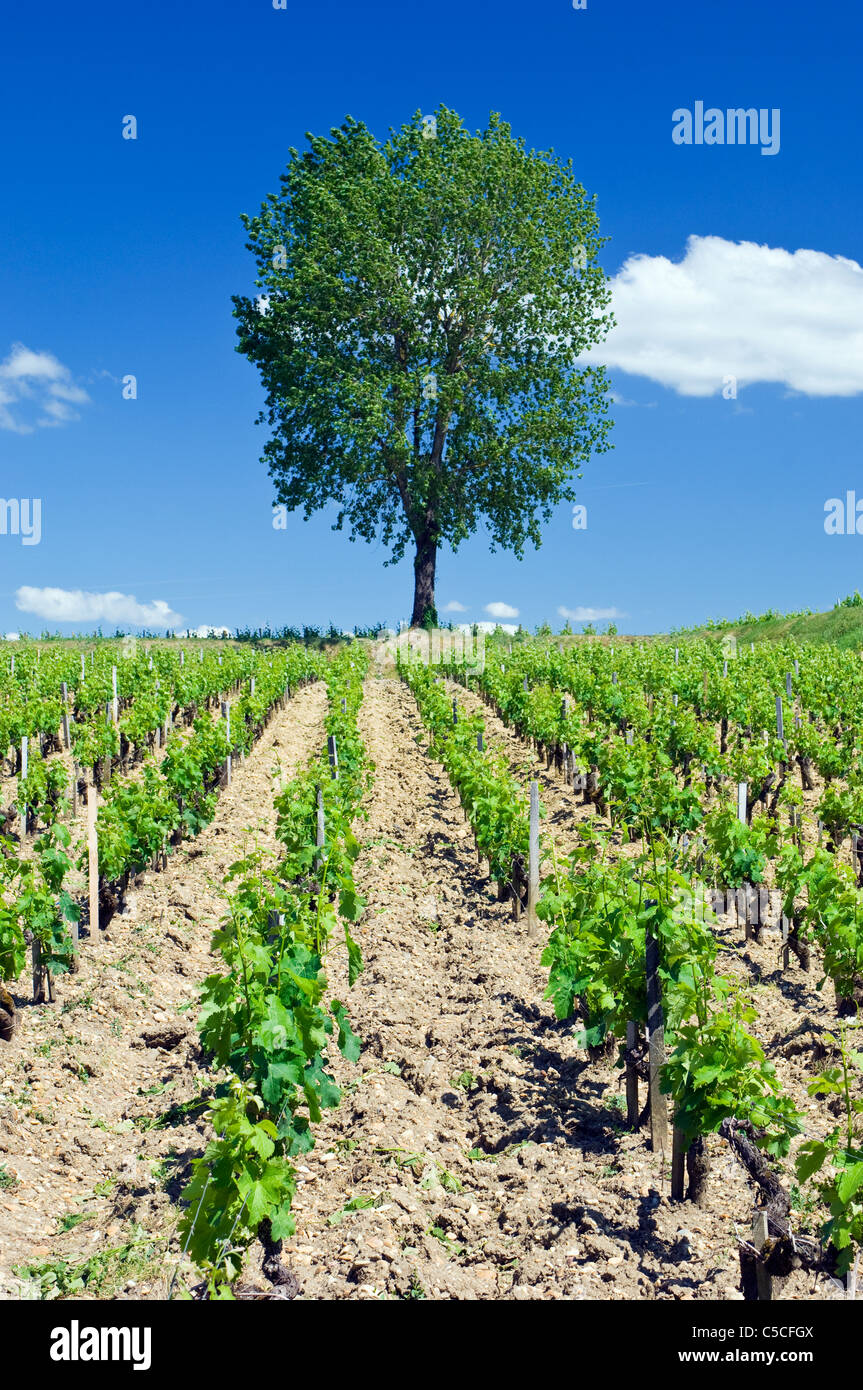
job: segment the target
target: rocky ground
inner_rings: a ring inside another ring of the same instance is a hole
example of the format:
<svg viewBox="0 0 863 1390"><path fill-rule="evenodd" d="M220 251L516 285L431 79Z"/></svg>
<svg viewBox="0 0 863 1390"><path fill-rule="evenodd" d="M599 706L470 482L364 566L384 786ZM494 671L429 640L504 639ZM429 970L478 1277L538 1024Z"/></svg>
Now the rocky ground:
<svg viewBox="0 0 863 1390"><path fill-rule="evenodd" d="M356 874L367 904L358 932L366 970L348 991L344 954L335 948L328 964L334 994L345 1001L364 1046L359 1064L333 1062L344 1099L318 1126L316 1148L300 1162L295 1235L283 1252L302 1299L738 1299L738 1237L749 1233L754 1194L746 1176L718 1139L710 1144L713 1170L704 1208L670 1202L668 1174L642 1132L626 1130L621 1077L610 1062L591 1063L545 1000L541 950L483 875L462 810L441 766L432 760L414 701L404 686L381 674L368 680L359 724L377 769L359 833L363 847ZM108 940L86 949L82 973L62 982L58 1004L29 1011L17 1039L0 1054L0 1168L15 1184L0 1192L0 1256L7 1297L72 1278L59 1264L91 1261L86 1293L100 1297L164 1298L178 1261L176 1196L208 1134L195 1106L214 1084L192 1027L195 986L207 972L209 934L219 914L218 884L252 821L272 830L270 772L276 754L288 771L320 742L324 702L322 688L311 686L278 715L222 800L213 826L139 890L133 916L113 925ZM830 1004L795 967L778 979L775 941L742 947L736 924L727 921L727 966L747 973L758 993L762 1032L797 1093L814 1073L813 1050L832 1019ZM489 713L488 740L505 749L520 778L539 776L548 832L564 854L579 817L595 814ZM828 1282L796 1274L781 1288L781 1298L822 1299L836 1296ZM245 1282L264 1291L258 1251L251 1251ZM11 1268L40 1262L53 1267L23 1282ZM833 1120L806 1097L816 1128ZM194 1283L193 1271L181 1265L179 1284Z"/></svg>
<svg viewBox="0 0 863 1390"><path fill-rule="evenodd" d="M149 873L129 898L127 915L115 917L96 942L84 939L79 973L58 979L55 1004L30 1006L26 972L14 992L23 1020L13 1043L0 1045L0 1296L20 1296L67 1287L76 1266L87 1260L87 1291L99 1297L164 1297L173 1262L168 1258L182 1173L204 1141L196 1114L213 1081L198 1047L194 1021L197 986L211 969L210 938L222 912L221 882L224 871L252 841L273 845L273 773L290 774L321 744L326 703L323 685L304 687L272 721L219 800L214 822L196 839L171 855L166 871ZM15 1268L39 1266L33 1279L16 1277Z"/></svg>

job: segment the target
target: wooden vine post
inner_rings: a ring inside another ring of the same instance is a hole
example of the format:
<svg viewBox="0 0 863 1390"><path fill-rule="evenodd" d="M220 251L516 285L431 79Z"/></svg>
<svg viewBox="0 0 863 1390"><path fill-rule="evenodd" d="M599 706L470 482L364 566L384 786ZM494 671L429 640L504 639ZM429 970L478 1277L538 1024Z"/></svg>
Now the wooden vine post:
<svg viewBox="0 0 863 1390"><path fill-rule="evenodd" d="M626 1065L625 1072L626 1092L627 1122L633 1130L637 1127L639 1114L638 1073L633 1059L631 1055L636 1047L638 1039L638 1030L635 1021L629 1020L626 1026Z"/></svg>
<svg viewBox="0 0 863 1390"><path fill-rule="evenodd" d="M771 1275L766 1270L760 1257L769 1235L768 1219L766 1211L760 1210L755 1212L753 1219L751 1248L740 1246L741 1287L745 1301L773 1301L773 1283Z"/></svg>
<svg viewBox="0 0 863 1390"><path fill-rule="evenodd" d="M667 1099L660 1089L660 1072L666 1061L664 1037L664 1028L659 971L659 943L649 926L646 931L646 945L645 954L646 968L650 1122L652 1151L665 1154L668 1149L668 1112ZM648 899L648 906L655 905Z"/></svg>
<svg viewBox="0 0 863 1390"><path fill-rule="evenodd" d="M43 998L44 980L44 974L41 961L41 948L39 940L34 936L31 947L32 975L32 984L33 1002L37 1003Z"/></svg>
<svg viewBox="0 0 863 1390"><path fill-rule="evenodd" d="M65 681L61 685L62 716L61 716L64 747L69 750L71 745L70 732L70 725L68 707L68 687Z"/></svg>
<svg viewBox="0 0 863 1390"><path fill-rule="evenodd" d="M539 923L536 913L539 897L539 789L537 780L530 783L529 842L529 860L527 922L528 936L535 939L539 934Z"/></svg>
<svg viewBox="0 0 863 1390"><path fill-rule="evenodd" d="M783 914L781 921L782 953L782 969L787 970L789 966L790 950L788 943L791 923L789 917Z"/></svg>
<svg viewBox="0 0 863 1390"><path fill-rule="evenodd" d="M748 785L745 781L738 784L738 792L737 813L738 819L743 825L747 825ZM745 940L750 940L750 921L748 884L744 884L744 892ZM735 894L735 909L738 914L738 925L739 923L739 894Z"/></svg>
<svg viewBox="0 0 863 1390"><path fill-rule="evenodd" d="M671 1184L671 1200L676 1201L684 1201L686 1145L681 1131L675 1123L673 1128L672 1145Z"/></svg>
<svg viewBox="0 0 863 1390"><path fill-rule="evenodd" d="M230 707L227 701L221 701L221 713L226 725L227 752L225 766L226 786L230 787L232 779L231 733L230 726Z"/></svg>
<svg viewBox="0 0 863 1390"><path fill-rule="evenodd" d="M319 851L323 849L325 842L325 814L321 787L318 785L316 795L317 820L316 841L316 847ZM318 854L315 861L317 870L320 870L323 860L323 856Z"/></svg>
<svg viewBox="0 0 863 1390"><path fill-rule="evenodd" d="M327 741L329 758L332 780L338 780L338 758L336 740L335 735L329 735Z"/></svg>
<svg viewBox="0 0 863 1390"><path fill-rule="evenodd" d="M23 736L21 740L21 773L22 781L26 780L28 773L28 759L29 741L27 736ZM20 808L22 841L28 832L28 808L25 801Z"/></svg>
<svg viewBox="0 0 863 1390"><path fill-rule="evenodd" d="M87 795L87 834L90 935L91 942L96 940L99 928L98 846L97 824L98 804L98 793L96 787L90 786Z"/></svg>

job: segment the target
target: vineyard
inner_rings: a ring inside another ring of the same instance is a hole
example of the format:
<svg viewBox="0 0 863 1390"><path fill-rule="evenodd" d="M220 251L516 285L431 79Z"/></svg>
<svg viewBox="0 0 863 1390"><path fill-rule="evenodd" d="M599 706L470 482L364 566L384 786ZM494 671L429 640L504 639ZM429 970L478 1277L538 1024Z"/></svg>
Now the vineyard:
<svg viewBox="0 0 863 1390"><path fill-rule="evenodd" d="M489 639L483 664L429 662L421 633L395 656L367 639L328 644L23 644L0 674L0 880L0 1288L6 1298L834 1300L857 1296L863 1217L863 691L855 652L783 641L732 652L716 637L615 645L614 639Z"/></svg>

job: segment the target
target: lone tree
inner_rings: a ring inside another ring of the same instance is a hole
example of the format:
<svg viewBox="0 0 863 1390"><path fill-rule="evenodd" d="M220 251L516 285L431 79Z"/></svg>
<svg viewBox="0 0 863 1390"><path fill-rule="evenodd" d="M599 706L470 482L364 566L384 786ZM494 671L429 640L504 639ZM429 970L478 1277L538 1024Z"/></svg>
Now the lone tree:
<svg viewBox="0 0 863 1390"><path fill-rule="evenodd" d="M234 296L240 351L259 367L267 395L259 420L272 428L263 455L276 486L276 501L309 516L335 499L340 508L334 528L390 546L392 564L415 546L413 625L435 623L435 564L441 543L456 547L484 523L493 549L503 546L522 558L526 541L541 545L540 524L562 500L573 501L572 480L592 453L608 449L607 384L603 368L575 364L578 356L603 339L611 323L607 280L595 257L602 246L594 200L551 153L530 152L496 113L485 131L471 135L455 113L441 106L433 117L417 115L381 145L364 125L349 117L330 137L310 137L307 152L292 151L279 193L269 196L256 217L242 217L256 261L258 296Z"/></svg>

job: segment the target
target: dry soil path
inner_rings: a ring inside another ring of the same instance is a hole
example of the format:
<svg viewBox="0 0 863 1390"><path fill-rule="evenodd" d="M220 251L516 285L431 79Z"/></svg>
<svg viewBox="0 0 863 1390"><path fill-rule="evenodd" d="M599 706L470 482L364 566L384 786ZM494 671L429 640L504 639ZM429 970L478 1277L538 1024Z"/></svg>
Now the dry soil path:
<svg viewBox="0 0 863 1390"><path fill-rule="evenodd" d="M642 1134L628 1134L621 1117L621 1080L610 1066L591 1066L543 998L546 979L536 947L477 871L476 857L460 806L441 766L430 759L415 702L396 680L369 680L359 723L377 767L356 873L368 905L359 933L367 967L349 995L336 960L330 972L365 1046L358 1067L338 1061L336 1072L345 1090L341 1106L318 1127L316 1148L304 1158L296 1203L297 1233L285 1253L306 1298L560 1299L739 1298L735 1221L744 1229L752 1199L740 1169L719 1149L707 1208L674 1206L667 1200L668 1182ZM803 1279L786 1286L785 1296L813 1296Z"/></svg>
<svg viewBox="0 0 863 1390"><path fill-rule="evenodd" d="M209 940L221 914L220 884L225 870L252 843L274 845L273 772L293 773L321 745L326 702L324 685L305 686L272 720L248 757L236 766L232 786L221 793L212 824L171 856L166 871L146 874L142 885L129 895L130 914L115 918L97 942L84 942L79 973L59 980L55 1005L27 1007L27 973L19 980L17 999L24 1018L12 1044L0 1044L0 1185L0 1246L0 1297L21 1288L12 1271L16 1265L62 1259L77 1262L119 1247L124 1253L97 1261L87 1290L97 1296L164 1297L171 1262L165 1260L177 1214L175 1198L189 1161L206 1143L202 1122L179 1111L165 1129L147 1127L171 1106L190 1101L209 1085L210 1075L198 1048L193 1016L197 986L213 967Z"/></svg>

